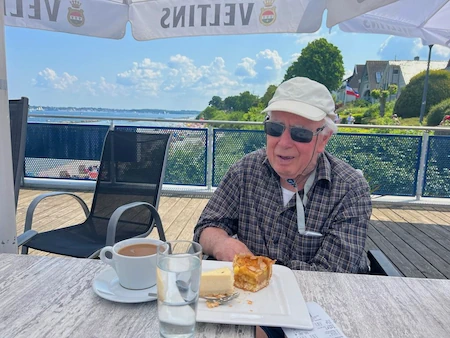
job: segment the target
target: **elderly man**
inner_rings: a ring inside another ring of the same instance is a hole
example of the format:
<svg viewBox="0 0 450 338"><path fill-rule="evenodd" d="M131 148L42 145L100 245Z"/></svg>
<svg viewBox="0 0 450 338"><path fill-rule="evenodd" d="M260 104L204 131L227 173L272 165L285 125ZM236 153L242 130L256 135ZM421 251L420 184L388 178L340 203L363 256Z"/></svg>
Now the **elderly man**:
<svg viewBox="0 0 450 338"><path fill-rule="evenodd" d="M236 253L249 253L267 256L292 269L356 273L368 270L364 249L368 222L371 214L371 203L369 186L361 174L349 165L325 151L326 144L337 128L333 121L335 102L326 87L307 78L296 77L282 83L277 89L267 108L263 112L267 113L264 129L267 136L267 147L245 156L230 168L204 210L195 228L194 239L200 242L206 254L214 256L217 260L232 261Z"/></svg>

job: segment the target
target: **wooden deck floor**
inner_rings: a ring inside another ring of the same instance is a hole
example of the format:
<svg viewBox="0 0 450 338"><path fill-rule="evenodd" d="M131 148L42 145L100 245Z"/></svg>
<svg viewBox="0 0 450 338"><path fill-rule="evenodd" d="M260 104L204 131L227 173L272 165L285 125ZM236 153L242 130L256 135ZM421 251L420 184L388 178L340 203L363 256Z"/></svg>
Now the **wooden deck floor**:
<svg viewBox="0 0 450 338"><path fill-rule="evenodd" d="M423 278L441 278L450 279L450 207L413 206L409 207L390 206L378 206L374 208L369 228L366 250L374 248L379 248L405 276ZM167 197L163 196L160 201L159 210L165 230L166 238L171 239L191 239L194 226L209 199L185 197ZM40 231L76 224L84 219L84 215L80 206L71 197L62 197L45 199L37 208L33 223L33 229ZM20 191L17 213L17 230L18 234L22 233L25 220L26 209L34 197L46 191L26 189ZM84 199L89 207L92 201L92 192L80 192L76 194ZM46 255L46 253L30 250L30 254ZM149 236L157 238L156 230Z"/></svg>

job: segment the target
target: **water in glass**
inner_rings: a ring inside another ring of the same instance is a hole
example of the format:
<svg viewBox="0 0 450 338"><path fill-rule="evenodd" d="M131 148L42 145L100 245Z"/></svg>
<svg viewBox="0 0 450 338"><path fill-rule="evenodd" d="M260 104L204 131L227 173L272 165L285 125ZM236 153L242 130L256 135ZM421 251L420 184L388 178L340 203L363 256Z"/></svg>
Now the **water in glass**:
<svg viewBox="0 0 450 338"><path fill-rule="evenodd" d="M201 261L199 257L187 254L185 255L179 255L160 257L157 264L158 298L158 312L161 337L169 338L172 337L182 338L194 337L195 333L196 315L196 310L199 293L199 288L201 272Z"/></svg>

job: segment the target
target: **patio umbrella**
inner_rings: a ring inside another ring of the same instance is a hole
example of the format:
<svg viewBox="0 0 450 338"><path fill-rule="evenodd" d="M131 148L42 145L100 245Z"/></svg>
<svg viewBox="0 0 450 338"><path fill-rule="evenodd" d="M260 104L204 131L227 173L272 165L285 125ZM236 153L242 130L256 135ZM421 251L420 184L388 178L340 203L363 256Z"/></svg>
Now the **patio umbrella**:
<svg viewBox="0 0 450 338"><path fill-rule="evenodd" d="M55 0L0 0L0 16L0 161L0 252L17 252L15 238L16 234L11 156L4 36L4 23L11 26L32 28L106 38L119 39L124 36L127 22L131 23L133 36L139 40L186 36L236 34L295 32L302 33L312 33L320 28L324 11L327 9L327 24L331 26L398 0L255 0L246 2L227 0Z"/></svg>
<svg viewBox="0 0 450 338"><path fill-rule="evenodd" d="M416 38L421 38L424 45L438 44L450 47L450 0L400 0L383 7L382 7L340 23L338 28L347 32L386 34L405 37Z"/></svg>
<svg viewBox="0 0 450 338"><path fill-rule="evenodd" d="M422 97L422 101L419 119L421 124L424 117L428 87L429 69L431 58L431 52L433 44L439 44L450 48L450 25L448 21L450 17L450 0L429 0L425 1L413 0L400 0L396 2L353 18L339 24L339 28L346 32L369 33L388 34L398 36L416 38L421 38L423 44L429 46L428 61Z"/></svg>

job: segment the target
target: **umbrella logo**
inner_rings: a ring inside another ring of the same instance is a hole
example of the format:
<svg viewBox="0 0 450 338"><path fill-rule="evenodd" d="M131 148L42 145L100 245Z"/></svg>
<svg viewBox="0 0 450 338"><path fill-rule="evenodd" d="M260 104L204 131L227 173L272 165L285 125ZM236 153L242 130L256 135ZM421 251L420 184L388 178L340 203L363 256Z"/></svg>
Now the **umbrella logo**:
<svg viewBox="0 0 450 338"><path fill-rule="evenodd" d="M84 13L83 9L80 9L82 3L77 0L71 0L70 2L72 7L69 7L68 10L67 19L70 24L76 27L80 27L84 24L85 20Z"/></svg>
<svg viewBox="0 0 450 338"><path fill-rule="evenodd" d="M270 26L272 24L276 21L276 7L271 7L275 1L276 0L264 0L264 8L261 9L260 18L259 16L260 23L266 26Z"/></svg>

